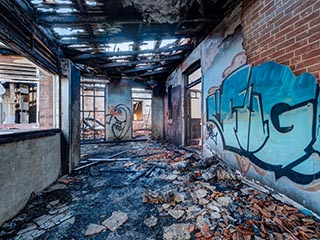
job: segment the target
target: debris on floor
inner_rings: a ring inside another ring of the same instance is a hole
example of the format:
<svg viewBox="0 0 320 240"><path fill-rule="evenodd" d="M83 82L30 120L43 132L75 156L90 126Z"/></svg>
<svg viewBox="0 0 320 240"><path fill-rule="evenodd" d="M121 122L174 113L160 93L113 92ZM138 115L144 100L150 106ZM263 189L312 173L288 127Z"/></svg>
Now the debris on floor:
<svg viewBox="0 0 320 240"><path fill-rule="evenodd" d="M87 229L85 233L85 236L90 236L99 234L106 229L106 227L101 225L95 224L90 224Z"/></svg>
<svg viewBox="0 0 320 240"><path fill-rule="evenodd" d="M113 212L111 217L101 223L110 230L114 232L115 231L123 224L128 220L128 218L127 214L120 211L115 211L117 212Z"/></svg>
<svg viewBox="0 0 320 240"><path fill-rule="evenodd" d="M203 159L197 149L178 148L172 145L149 141L147 142L115 144L83 145L81 164L72 174L63 177L43 191L32 198L27 205L17 216L3 224L0 230L0 239L105 239L112 240L135 239L144 240L229 239L237 240L246 239L320 239L320 221L307 211L284 203L276 199L271 190L252 184L237 172L227 167L217 158ZM92 159L97 159L92 163Z"/></svg>

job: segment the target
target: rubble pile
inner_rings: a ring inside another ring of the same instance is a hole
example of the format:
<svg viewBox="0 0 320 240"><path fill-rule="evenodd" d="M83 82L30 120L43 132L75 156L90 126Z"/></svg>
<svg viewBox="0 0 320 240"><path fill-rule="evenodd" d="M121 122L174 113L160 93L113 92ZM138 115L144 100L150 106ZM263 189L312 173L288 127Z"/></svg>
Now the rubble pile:
<svg viewBox="0 0 320 240"><path fill-rule="evenodd" d="M171 216L183 224L186 222L190 224L188 229L189 233L197 239L319 239L320 233L320 225L318 221L300 212L297 208L289 206L276 200L267 188L263 193L243 183L240 175L230 169L225 169L221 162L214 158L197 161L189 157L188 170L186 173L174 170L172 175L164 176L160 176L172 183L173 187L171 191L157 190L153 192L149 192L143 196L143 201L152 204L159 204L158 209L161 214ZM167 232L166 239L179 239L174 233L170 238Z"/></svg>
<svg viewBox="0 0 320 240"><path fill-rule="evenodd" d="M198 150L182 148L155 142L146 143L128 143L121 145L83 146L82 167L68 176L64 176L42 193L35 196L21 213L0 228L0 239L103 239L112 240L135 239L144 240L231 239L238 240L245 239L320 239L320 221L311 212L288 205L276 199L272 190L251 183L242 177L240 173L229 168L217 157L202 159Z"/></svg>

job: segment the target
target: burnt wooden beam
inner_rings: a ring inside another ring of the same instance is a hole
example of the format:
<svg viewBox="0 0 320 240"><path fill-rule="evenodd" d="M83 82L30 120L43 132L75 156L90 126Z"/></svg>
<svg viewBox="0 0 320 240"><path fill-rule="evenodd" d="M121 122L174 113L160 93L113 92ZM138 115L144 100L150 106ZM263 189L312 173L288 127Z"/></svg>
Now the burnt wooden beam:
<svg viewBox="0 0 320 240"><path fill-rule="evenodd" d="M155 45L155 49L156 49L160 48L162 41L163 40L157 40L156 44Z"/></svg>
<svg viewBox="0 0 320 240"><path fill-rule="evenodd" d="M155 53L171 52L178 51L182 50L182 51L186 50L190 50L194 47L193 46L192 44L188 44L184 45L170 48L163 48L144 50L132 51L112 52L106 52L94 54L85 53L77 56L73 57L73 60L88 59L99 58L103 58L117 56L136 55L142 54Z"/></svg>
<svg viewBox="0 0 320 240"><path fill-rule="evenodd" d="M79 9L82 14L86 12L86 9L85 4L83 0L75 0L76 2L76 7L77 5Z"/></svg>
<svg viewBox="0 0 320 240"><path fill-rule="evenodd" d="M156 40L174 38L182 38L205 37L204 32L200 28L179 30L175 31L159 31L155 30L141 33L143 34L137 36L136 32L128 31L128 25L125 29L121 25L121 32L115 33L106 33L108 34L102 33L96 34L96 38L91 40L97 43L105 43L118 42L129 41ZM61 44L66 45L76 44L81 42L86 43L90 42L89 36L84 32L76 32L78 33L64 34L60 34L57 36L58 40ZM81 27L74 27L74 29L84 29L86 24L82 24ZM136 25L132 25L132 27L136 27Z"/></svg>
<svg viewBox="0 0 320 240"><path fill-rule="evenodd" d="M182 60L184 57L184 55L180 54L178 55L172 56L164 58L158 58L160 59L155 58L151 59L146 59L133 61L125 62L116 62L104 64L98 64L97 67L102 69L105 68L111 68L124 67L133 66L137 64L150 63L154 63L167 62L172 61L170 62Z"/></svg>
<svg viewBox="0 0 320 240"><path fill-rule="evenodd" d="M143 77L144 77L156 75L164 74L169 72L171 70L167 68L164 69L156 71L148 72L147 72L140 75L138 76Z"/></svg>
<svg viewBox="0 0 320 240"><path fill-rule="evenodd" d="M60 36L60 40L58 40L61 44L65 46L79 44L83 44L94 43L98 44L115 43L119 43L129 41L133 41L131 40L135 37L130 34L120 33L122 34L120 34L116 36L111 36L107 34L101 34L94 36L96 37L92 39L91 40L89 36L77 35ZM186 34L178 35L166 33L161 34L161 33L156 34L158 35L152 34L144 34L142 39L146 41L151 40L158 40L161 38L165 39L181 37L187 37L187 35Z"/></svg>
<svg viewBox="0 0 320 240"><path fill-rule="evenodd" d="M127 74L130 73L134 73L146 71L151 70L155 70L153 69L159 68L162 66L160 65L152 65L154 66L139 67L133 69L122 71Z"/></svg>
<svg viewBox="0 0 320 240"><path fill-rule="evenodd" d="M87 14L87 8L84 0L75 0L77 4L78 10L79 8L80 13L85 14ZM90 24L85 24L85 27L87 31L89 34L90 39L93 39L94 38L94 34L93 32ZM90 44L95 51L98 51L98 47L97 44L93 43L90 42Z"/></svg>
<svg viewBox="0 0 320 240"><path fill-rule="evenodd" d="M17 53L10 49L6 48L0 48L0 55L19 55Z"/></svg>
<svg viewBox="0 0 320 240"><path fill-rule="evenodd" d="M106 22L112 22L110 23L116 22L124 24L136 24L142 22L143 19L129 19L131 18L126 19L126 16L108 16L104 13L89 13L85 14L81 13L39 13L38 11L38 18L37 20L39 24L61 26L66 25L70 26L71 25L83 24L85 23L92 24Z"/></svg>
<svg viewBox="0 0 320 240"><path fill-rule="evenodd" d="M36 9L40 8L47 9L52 9L57 10L61 8L72 8L72 7L76 8L76 4L74 3L59 3L51 4L43 2L42 3L34 4L34 8Z"/></svg>

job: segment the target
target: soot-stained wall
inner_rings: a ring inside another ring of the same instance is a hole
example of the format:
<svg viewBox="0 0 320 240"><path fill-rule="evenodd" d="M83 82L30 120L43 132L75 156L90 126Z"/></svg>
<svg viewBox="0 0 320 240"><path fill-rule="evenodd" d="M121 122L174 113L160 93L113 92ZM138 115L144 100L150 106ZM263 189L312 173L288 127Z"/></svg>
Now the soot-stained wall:
<svg viewBox="0 0 320 240"><path fill-rule="evenodd" d="M244 2L244 7L237 7L232 14L228 17L200 44L196 50L201 52L198 59L187 59L178 69L182 75L182 68L186 68L196 60L201 60L203 97L202 140L203 155L207 157L216 153L231 166L239 170L247 177L256 179L293 199L319 214L320 180L320 147L318 138L320 126L319 121L319 74L317 68L319 63L315 54L320 48L320 39L315 37L316 32L312 31L315 26L315 19L319 18L320 6L316 1L308 1L309 5L300 1L280 2L276 6L269 4L265 7L267 1L253 0ZM274 40L266 41L257 41L259 36L269 36ZM179 81L182 88L182 97L184 89L182 77L176 74L175 78ZM283 44L279 43L284 38L290 39ZM175 121L184 122L182 113L181 119ZM271 11L271 15L266 15L266 11ZM286 21L285 13L291 21ZM181 106L183 110L183 101L180 101ZM272 34L277 29L277 35Z"/></svg>
<svg viewBox="0 0 320 240"><path fill-rule="evenodd" d="M165 137L171 142L178 145L181 145L183 141L183 130L184 132L183 125L183 89L181 69L179 66L169 77L167 83L164 105L165 109Z"/></svg>
<svg viewBox="0 0 320 240"><path fill-rule="evenodd" d="M12 135L2 135L2 138L10 138L9 142L0 144L0 160L1 164L0 173L0 190L1 194L0 201L0 226L7 220L11 218L21 210L28 201L32 193L41 191L55 181L59 176L61 169L61 160L60 156L61 146L60 139L61 137L59 132L54 130L48 132L46 131L39 131L19 133Z"/></svg>
<svg viewBox="0 0 320 240"><path fill-rule="evenodd" d="M129 80L122 79L121 81L113 82L107 85L107 90L106 107L107 111L106 116L106 140L124 140L132 138L132 104L131 85Z"/></svg>

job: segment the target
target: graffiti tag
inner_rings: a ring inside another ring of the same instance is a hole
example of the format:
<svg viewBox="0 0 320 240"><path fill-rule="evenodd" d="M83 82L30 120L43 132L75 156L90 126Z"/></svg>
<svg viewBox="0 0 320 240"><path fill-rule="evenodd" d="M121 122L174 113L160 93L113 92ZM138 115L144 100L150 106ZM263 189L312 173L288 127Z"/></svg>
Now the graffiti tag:
<svg viewBox="0 0 320 240"><path fill-rule="evenodd" d="M228 76L219 87L212 94L207 97L207 130L215 145L220 141L224 149L234 152L247 158L262 169L274 172L277 179L284 176L299 184L308 184L315 180L320 178L320 155L317 134L319 127L319 89L316 78L308 72L296 77L288 67L272 62L267 62L256 67L245 66Z"/></svg>
<svg viewBox="0 0 320 240"><path fill-rule="evenodd" d="M132 117L130 109L125 105L124 104L120 104L116 106L110 106L109 108L109 112L106 116L106 123L110 125L111 125L111 130L116 140L121 140L128 132L130 128L131 124L131 119Z"/></svg>

